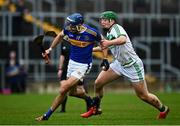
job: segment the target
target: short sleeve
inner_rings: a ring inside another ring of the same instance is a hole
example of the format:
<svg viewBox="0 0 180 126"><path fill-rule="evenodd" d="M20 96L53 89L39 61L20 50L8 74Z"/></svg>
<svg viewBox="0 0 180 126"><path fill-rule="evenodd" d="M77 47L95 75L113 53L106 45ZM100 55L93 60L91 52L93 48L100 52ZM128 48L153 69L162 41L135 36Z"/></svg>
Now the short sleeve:
<svg viewBox="0 0 180 126"><path fill-rule="evenodd" d="M65 29L63 29L64 36L65 35L69 34L67 33L69 32Z"/></svg>
<svg viewBox="0 0 180 126"><path fill-rule="evenodd" d="M118 38L120 36L126 36L126 32L123 27L117 24L115 24L112 29L110 34L116 38Z"/></svg>

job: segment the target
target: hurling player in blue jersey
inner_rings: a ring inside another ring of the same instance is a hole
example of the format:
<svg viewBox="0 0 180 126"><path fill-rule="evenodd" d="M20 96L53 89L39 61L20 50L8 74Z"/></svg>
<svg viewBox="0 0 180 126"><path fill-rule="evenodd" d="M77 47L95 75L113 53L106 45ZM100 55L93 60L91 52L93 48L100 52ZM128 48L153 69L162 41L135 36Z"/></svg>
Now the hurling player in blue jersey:
<svg viewBox="0 0 180 126"><path fill-rule="evenodd" d="M44 56L49 54L56 46L63 39L71 43L70 54L70 58L68 66L67 78L69 79L65 80L62 80L60 83L59 94L57 95L48 111L43 115L39 117L36 118L37 121L48 120L51 115L63 101L69 91L69 96L73 96L84 99L86 101L87 107L89 106L90 107L92 103L92 99L86 94L82 84L84 76L90 71L92 64L92 53L94 44L101 41L101 34L95 29L85 24L84 25L84 20L82 15L78 13L74 13L66 18L65 26L64 28L57 36L53 41L49 49L47 49L43 55ZM103 59L101 66L105 70L109 69L109 65L106 59ZM104 56L106 56L108 52L104 51Z"/></svg>

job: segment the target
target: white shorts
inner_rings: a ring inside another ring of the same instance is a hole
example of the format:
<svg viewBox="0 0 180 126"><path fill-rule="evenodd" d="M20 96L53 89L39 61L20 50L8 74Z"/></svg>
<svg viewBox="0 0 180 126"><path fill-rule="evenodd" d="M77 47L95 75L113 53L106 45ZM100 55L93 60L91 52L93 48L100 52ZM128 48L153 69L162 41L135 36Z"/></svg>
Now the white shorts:
<svg viewBox="0 0 180 126"><path fill-rule="evenodd" d="M142 61L140 60L137 61L129 67L123 67L119 61L117 60L114 61L110 64L110 68L116 73L121 76L122 75L126 77L132 82L138 82L144 80L144 69Z"/></svg>
<svg viewBox="0 0 180 126"><path fill-rule="evenodd" d="M88 64L79 63L74 61L70 59L69 61L67 73L67 77L73 76L77 78L82 81L83 81L83 79L85 76L86 75L89 73L92 67L92 63Z"/></svg>

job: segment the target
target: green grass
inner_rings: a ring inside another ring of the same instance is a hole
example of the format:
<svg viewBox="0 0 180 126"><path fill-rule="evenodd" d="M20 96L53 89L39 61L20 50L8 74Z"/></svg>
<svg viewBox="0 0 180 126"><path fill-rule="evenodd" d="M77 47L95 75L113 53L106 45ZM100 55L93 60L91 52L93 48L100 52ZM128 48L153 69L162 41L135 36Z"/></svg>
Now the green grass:
<svg viewBox="0 0 180 126"><path fill-rule="evenodd" d="M59 114L57 110L48 121L38 122L34 120L34 118L46 112L55 96L51 94L47 95L30 94L22 95L0 95L0 124L3 125L12 125L10 124L17 125L51 125L55 124L64 125L108 125L117 125L115 124L124 125L165 125L180 125L180 93L168 93L158 94L159 98L170 107L170 112L168 118L164 120L157 120L156 118L158 111L152 107L145 103L139 100L134 94L122 93L106 93L103 99L102 104L103 114L99 116L93 116L87 119L81 118L80 115L81 113L85 112L85 102L76 98L69 97L67 105L67 113L60 113Z"/></svg>

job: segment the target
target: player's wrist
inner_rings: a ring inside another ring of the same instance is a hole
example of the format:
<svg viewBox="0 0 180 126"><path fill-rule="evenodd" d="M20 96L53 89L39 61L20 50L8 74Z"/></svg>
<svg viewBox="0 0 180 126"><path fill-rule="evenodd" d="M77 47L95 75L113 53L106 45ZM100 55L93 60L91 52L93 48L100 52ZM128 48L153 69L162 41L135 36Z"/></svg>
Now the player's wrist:
<svg viewBox="0 0 180 126"><path fill-rule="evenodd" d="M62 68L58 68L58 70L62 70Z"/></svg>
<svg viewBox="0 0 180 126"><path fill-rule="evenodd" d="M52 47L50 47L49 50L50 53L52 51Z"/></svg>
<svg viewBox="0 0 180 126"><path fill-rule="evenodd" d="M103 62L108 62L108 58L103 58Z"/></svg>

